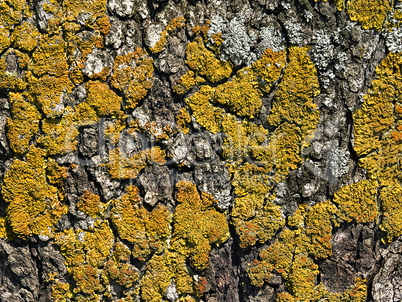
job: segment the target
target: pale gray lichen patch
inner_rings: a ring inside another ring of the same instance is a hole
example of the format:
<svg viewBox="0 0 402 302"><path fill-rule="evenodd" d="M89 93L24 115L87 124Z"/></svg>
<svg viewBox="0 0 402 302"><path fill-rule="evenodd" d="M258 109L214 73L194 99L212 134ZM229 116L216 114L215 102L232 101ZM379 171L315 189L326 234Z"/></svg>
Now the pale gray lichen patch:
<svg viewBox="0 0 402 302"><path fill-rule="evenodd" d="M342 177L344 175L349 172L349 162L350 154L348 151L344 151L340 149L336 149L331 155L329 163L329 168L333 177L338 178Z"/></svg>
<svg viewBox="0 0 402 302"><path fill-rule="evenodd" d="M393 29L389 32L385 34L386 40L385 38L385 43L387 47L390 52L398 53L402 51L402 29L400 28L391 28Z"/></svg>
<svg viewBox="0 0 402 302"><path fill-rule="evenodd" d="M301 25L293 18L289 18L284 22L284 26L288 34L290 44L296 44L294 45L300 44L303 40L303 29Z"/></svg>
<svg viewBox="0 0 402 302"><path fill-rule="evenodd" d="M262 28L259 34L259 38L261 41L258 46L256 52L256 53L260 58L264 52L267 48L269 48L276 52L278 52L284 49L283 42L284 44L284 39L282 35L278 30L273 27L269 26L270 27L266 27Z"/></svg>
<svg viewBox="0 0 402 302"><path fill-rule="evenodd" d="M235 17L225 24L222 35L224 42L222 43L221 56L221 60L231 60L235 65L239 65L244 64L250 65L257 60L256 54L252 52L251 48L257 41L257 36L252 30L248 33L245 26L243 17Z"/></svg>
<svg viewBox="0 0 402 302"><path fill-rule="evenodd" d="M316 66L320 70L325 70L333 59L334 51L334 46L331 42L330 36L323 30L318 30L313 37L313 47L311 53L311 57Z"/></svg>

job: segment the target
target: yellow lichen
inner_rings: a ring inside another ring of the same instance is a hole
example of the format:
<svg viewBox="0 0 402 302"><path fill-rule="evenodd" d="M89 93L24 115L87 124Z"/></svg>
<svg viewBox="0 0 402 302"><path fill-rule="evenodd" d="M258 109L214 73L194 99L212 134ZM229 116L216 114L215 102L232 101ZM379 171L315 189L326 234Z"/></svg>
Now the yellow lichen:
<svg viewBox="0 0 402 302"><path fill-rule="evenodd" d="M401 75L402 55L390 53L376 69L377 76L368 92L364 97L364 102L361 108L354 113L355 134L355 144L354 148L359 158L359 165L367 170L367 175L373 188L366 189L366 201L372 211L367 211L366 204L361 204L369 218L363 217L367 221L375 221L379 208L379 214L385 215L380 228L386 232L386 241L390 241L402 234L401 214L399 210L400 202L394 195L401 191L400 156L402 146L399 141L400 118L399 107L401 96L400 90L402 75ZM355 185L363 188L368 181L363 181ZM349 198L344 195L345 202L349 202ZM361 200L353 202L360 204Z"/></svg>
<svg viewBox="0 0 402 302"><path fill-rule="evenodd" d="M38 41L40 36L39 32L32 24L25 22L21 25L16 27L12 34L11 35L11 43L12 41L14 47L23 51L29 52L33 50L38 44Z"/></svg>
<svg viewBox="0 0 402 302"><path fill-rule="evenodd" d="M173 88L173 92L178 93L176 94L182 95L186 94L193 86L198 85L205 82L203 78L196 76L192 70L190 70L182 76L181 77Z"/></svg>
<svg viewBox="0 0 402 302"><path fill-rule="evenodd" d="M139 48L135 52L125 55L116 57L114 62L113 73L111 80L111 86L125 93L126 100L126 108L135 108L139 102L145 97L153 82L153 60L148 56L146 52Z"/></svg>
<svg viewBox="0 0 402 302"><path fill-rule="evenodd" d="M108 277L115 281L119 285L127 288L133 286L134 283L139 280L139 275L136 268L135 267L127 263L117 263L112 260L110 260L106 263L105 267L104 271L105 271Z"/></svg>
<svg viewBox="0 0 402 302"><path fill-rule="evenodd" d="M180 131L185 134L187 134L189 131L188 125L191 121L191 117L190 115L185 108L181 108L179 111L178 115L176 116L176 120L179 131Z"/></svg>
<svg viewBox="0 0 402 302"><path fill-rule="evenodd" d="M249 69L241 69L233 80L218 86L215 91L213 101L229 107L230 111L238 115L238 116L252 118L260 111L262 104L261 97L262 93L258 88L258 81L256 75Z"/></svg>
<svg viewBox="0 0 402 302"><path fill-rule="evenodd" d="M148 150L143 150L129 158L123 157L120 153L119 148L113 149L109 151L109 160L106 165L110 174L113 179L128 179L135 178L142 169L148 164L157 164L161 165L165 163L164 159L166 155L164 150L161 150L160 147L155 147Z"/></svg>
<svg viewBox="0 0 402 302"><path fill-rule="evenodd" d="M185 25L185 21L184 17L180 16L182 17L177 17L171 20L171 21L166 28L161 34L160 39L156 42L154 46L150 48L151 52L154 53L158 53L162 51L167 41L167 37L169 36L169 33L173 32L175 29L184 27Z"/></svg>
<svg viewBox="0 0 402 302"><path fill-rule="evenodd" d="M63 119L53 119L50 118L42 120L42 128L43 134L38 138L37 142L42 145L43 145L48 155L52 155L68 153L74 152L78 143L76 139L79 133L73 122L65 118Z"/></svg>
<svg viewBox="0 0 402 302"><path fill-rule="evenodd" d="M89 215L93 218L104 218L105 213L108 206L107 202L106 204L105 204L101 202L100 197L99 195L93 194L92 194L88 191L86 191L81 197L78 203L77 204L77 209Z"/></svg>
<svg viewBox="0 0 402 302"><path fill-rule="evenodd" d="M252 71L260 78L262 90L265 92L269 92L272 86L279 78L286 64L286 50L275 52L270 49L266 49L262 56L259 60L252 64Z"/></svg>
<svg viewBox="0 0 402 302"><path fill-rule="evenodd" d="M186 103L193 112L193 116L196 118L197 122L211 132L214 133L220 132L222 117L223 119L224 110L220 108L212 106L210 102L214 93L214 89L209 86L204 85L194 95L186 99Z"/></svg>
<svg viewBox="0 0 402 302"><path fill-rule="evenodd" d="M158 302L162 300L163 295L170 283L171 278L171 274L169 268L166 264L166 256L161 256L155 255L147 264L146 272L141 281L141 298L146 302Z"/></svg>
<svg viewBox="0 0 402 302"><path fill-rule="evenodd" d="M190 264L197 269L205 269L209 263L209 255L211 248L211 244L220 244L226 241L229 237L229 233L228 226L225 215L215 210L214 206L215 200L210 198L208 194L199 194L194 184L184 181L177 183L177 200L178 204L175 211L174 218L172 247L181 254L190 258Z"/></svg>
<svg viewBox="0 0 402 302"><path fill-rule="evenodd" d="M29 101L33 103L44 113L46 117L53 118L58 117L62 115L64 110L63 102L63 98L65 98L67 93L70 93L73 87L71 82L66 74L60 77L55 77L47 74L42 77L38 79L30 75L26 78L29 84L29 88L25 95Z"/></svg>
<svg viewBox="0 0 402 302"><path fill-rule="evenodd" d="M2 193L5 200L8 204L7 209L7 219L14 233L23 238L34 234L38 234L57 222L61 215L67 213L68 209L62 202L64 195L57 186L50 185L46 175L53 173L52 168L56 167L57 163L49 166L49 161L44 158L45 152L44 150L31 146L26 156L26 161L15 159L4 177L2 188ZM64 172L64 169L58 172Z"/></svg>
<svg viewBox="0 0 402 302"><path fill-rule="evenodd" d="M197 37L194 42L190 42L187 46L186 51L186 63L197 75L202 76L213 83L217 82L229 77L232 71L232 64L227 61L222 61L215 58L213 53L206 48L201 38Z"/></svg>
<svg viewBox="0 0 402 302"><path fill-rule="evenodd" d="M273 126L277 126L281 123L286 122L290 122L299 126L304 137L311 133L316 127L319 120L319 113L313 101L315 97L319 94L319 86L316 69L314 65L307 54L308 47L299 48L297 47L291 47L289 50L289 62L284 74L283 78L280 83L273 103L270 115L268 117L268 122Z"/></svg>
<svg viewBox="0 0 402 302"><path fill-rule="evenodd" d="M170 215L166 208L162 206L156 207L152 212L148 212L142 205L141 199L138 195L138 188L130 185L127 189L127 194L123 195L121 199L113 201L113 206L110 217L119 234L120 238L128 241L133 244L132 256L141 260L145 260L145 257L153 251L161 251L165 240L170 234Z"/></svg>
<svg viewBox="0 0 402 302"><path fill-rule="evenodd" d="M37 134L39 129L39 123L41 116L39 112L35 106L30 103L26 101L22 95L18 93L9 93L9 100L12 107L11 110L11 118L7 118L7 136L10 142L10 146L16 154L21 155L27 152L31 140L33 136Z"/></svg>
<svg viewBox="0 0 402 302"><path fill-rule="evenodd" d="M107 84L97 81L89 81L86 85L87 96L86 103L93 108L96 112L98 116L110 116L116 118L123 115L121 108L122 99L115 94L108 86Z"/></svg>
<svg viewBox="0 0 402 302"><path fill-rule="evenodd" d="M374 181L364 180L354 184L344 187L335 194L334 201L339 207L338 217L347 222L355 221L358 223L376 222L378 217L378 211L376 199L378 183Z"/></svg>
<svg viewBox="0 0 402 302"><path fill-rule="evenodd" d="M7 49L11 44L10 38L10 34L9 30L0 25L0 52L2 52Z"/></svg>
<svg viewBox="0 0 402 302"><path fill-rule="evenodd" d="M381 30L388 13L392 8L392 2L385 0L368 0L370 1L362 0L349 0L347 3L347 11L352 21L357 21L361 24L362 28L367 29L373 28L377 30Z"/></svg>
<svg viewBox="0 0 402 302"><path fill-rule="evenodd" d="M69 283L66 283L60 282L56 280L56 281L52 286L51 298L56 302L66 302L73 297L71 286Z"/></svg>

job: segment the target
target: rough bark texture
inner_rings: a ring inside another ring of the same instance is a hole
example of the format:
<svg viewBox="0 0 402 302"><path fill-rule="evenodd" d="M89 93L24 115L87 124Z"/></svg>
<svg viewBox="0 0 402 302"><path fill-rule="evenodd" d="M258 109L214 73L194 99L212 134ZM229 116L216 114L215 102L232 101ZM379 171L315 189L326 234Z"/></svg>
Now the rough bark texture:
<svg viewBox="0 0 402 302"><path fill-rule="evenodd" d="M39 1L0 1L0 203L0 301L206 301L210 302L315 301L402 301L401 198L399 119L402 115L401 85L402 51L399 2L354 0L343 1L265 0L177 0ZM381 73L377 67L391 57L396 63ZM365 106L375 114L382 112L377 120L363 114ZM372 129L362 135L359 126L366 120ZM285 261L269 256L283 252ZM394 163L385 159L392 148ZM376 79L388 87L377 90ZM370 192L362 187L364 182L373 187ZM260 61L272 52L272 61ZM210 108L222 114L218 117L211 115ZM362 147L364 138L373 149ZM388 147L387 136L396 148ZM280 70L275 74L270 64Z"/></svg>

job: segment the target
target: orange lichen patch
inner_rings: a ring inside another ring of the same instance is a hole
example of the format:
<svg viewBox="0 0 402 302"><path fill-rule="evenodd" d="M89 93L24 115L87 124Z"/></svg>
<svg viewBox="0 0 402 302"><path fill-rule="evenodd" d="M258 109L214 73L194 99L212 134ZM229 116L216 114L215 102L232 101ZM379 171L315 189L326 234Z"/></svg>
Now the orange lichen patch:
<svg viewBox="0 0 402 302"><path fill-rule="evenodd" d="M285 226L285 219L283 219L281 209L270 201L265 202L267 203L262 208L262 202L257 200L257 205L250 203L248 199L243 206L241 201L237 197L235 206L237 211L238 208L243 208L249 207L255 212L255 216L251 219L247 220L243 217L237 218L232 214L232 222L236 228L236 232L239 236L240 244L239 244L241 248L247 248L254 245L258 242L263 243L272 238L279 229Z"/></svg>
<svg viewBox="0 0 402 302"><path fill-rule="evenodd" d="M212 106L211 101L214 93L214 89L206 85L202 85L200 90L190 97L186 99L186 103L193 112L192 114L200 125L204 127L209 131L215 134L221 130L221 121L223 117L225 111L220 108Z"/></svg>
<svg viewBox="0 0 402 302"><path fill-rule="evenodd" d="M172 246L174 250L185 256L190 258L190 264L197 269L205 269L209 263L209 255L211 248L211 244L220 244L226 241L229 237L229 233L228 226L225 215L216 211L207 194L199 194L194 184L184 181L180 181L176 186L178 191L176 199L178 203L175 211L174 218Z"/></svg>
<svg viewBox="0 0 402 302"><path fill-rule="evenodd" d="M160 39L157 42L154 46L150 48L151 52L154 53L158 53L162 51L167 41L167 38L171 32L178 28L183 28L185 25L185 21L184 17L180 16L182 17L177 17L171 20L171 21L168 25L164 31L162 31Z"/></svg>
<svg viewBox="0 0 402 302"><path fill-rule="evenodd" d="M86 85L87 97L86 101L88 105L92 107L96 112L98 116L110 116L114 118L120 117L125 114L121 110L121 105L122 101L121 97L119 97L109 88L107 84L97 81L89 81Z"/></svg>
<svg viewBox="0 0 402 302"><path fill-rule="evenodd" d="M69 209L60 202L64 197L57 187L49 184L46 176L55 172L47 167L47 162L44 157L45 151L35 147L31 146L26 156L26 161L15 159L7 172L2 185L2 193L5 200L8 204L7 211L7 219L14 233L23 238L39 233L56 223L62 214L65 214ZM58 165L54 163L53 167Z"/></svg>
<svg viewBox="0 0 402 302"><path fill-rule="evenodd" d="M16 154L22 155L28 151L29 144L31 139L34 135L38 133L39 127L39 123L41 116L39 112L35 106L28 102L24 100L23 95L16 93L9 93L9 100L12 107L11 110L11 118L7 118L7 136L10 142L10 146Z"/></svg>
<svg viewBox="0 0 402 302"><path fill-rule="evenodd" d="M227 78L231 76L232 70L232 64L228 61L223 61L216 59L213 53L205 47L204 43L200 37L194 38L194 42L190 42L187 46L186 51L186 63L197 75L202 76L213 83L220 81Z"/></svg>
<svg viewBox="0 0 402 302"><path fill-rule="evenodd" d="M202 77L195 76L194 71L190 70L182 76L181 77L173 88L173 92L178 93L176 94L182 95L186 94L193 86L198 85L205 82L205 79L201 78Z"/></svg>
<svg viewBox="0 0 402 302"><path fill-rule="evenodd" d="M76 284L76 286L73 291L76 293L81 293L91 295L93 300L89 301L98 301L99 297L95 293L103 290L104 288L101 283L99 279L100 275L100 270L88 264L85 264L78 267L74 267L68 270L72 274ZM94 298L98 298L95 300ZM81 300L84 301L86 300Z"/></svg>
<svg viewBox="0 0 402 302"><path fill-rule="evenodd" d="M133 286L134 283L139 280L139 273L135 267L127 263L117 263L110 259L106 264L104 270L108 278L112 279L119 285L127 288Z"/></svg>
<svg viewBox="0 0 402 302"><path fill-rule="evenodd" d="M367 29L373 28L377 30L381 30L388 13L392 10L392 3L387 0L368 0L370 1L363 0L349 0L347 3L347 11L351 20L353 21L357 21L361 24L362 28Z"/></svg>
<svg viewBox="0 0 402 302"><path fill-rule="evenodd" d="M102 203L100 199L100 195L92 194L88 191L86 191L81 197L78 203L77 204L77 209L92 217L93 218L104 218L108 205L108 203Z"/></svg>
<svg viewBox="0 0 402 302"><path fill-rule="evenodd" d="M234 79L218 86L215 91L213 101L229 107L230 111L241 117L253 118L255 114L258 114L262 105L261 97L262 93L258 88L258 83L256 75L249 68L244 68L239 71Z"/></svg>
<svg viewBox="0 0 402 302"><path fill-rule="evenodd" d="M11 41L13 44L14 48L20 49L20 50L28 52L32 51L38 44L38 39L39 41L40 34L36 28L32 24L25 22L21 25L16 27L12 34L11 35Z"/></svg>
<svg viewBox="0 0 402 302"><path fill-rule="evenodd" d="M337 213L337 209L330 201L326 201L317 204L311 207L306 214L304 220L306 236L306 241L305 243L308 249L309 254L313 256L317 260L321 259L325 259L332 255L332 246L330 241L332 234L332 228L331 221L333 221Z"/></svg>
<svg viewBox="0 0 402 302"><path fill-rule="evenodd" d="M294 123L300 127L304 137L313 131L316 127L319 120L319 113L313 101L315 97L319 94L319 85L317 77L317 72L307 53L308 46L302 48L294 47L289 48L289 62L284 74L283 78L278 87L272 107L271 113L267 118L269 123L273 126L277 126L281 123L286 122Z"/></svg>
<svg viewBox="0 0 402 302"><path fill-rule="evenodd" d="M129 248L124 244L121 241L117 240L114 246L113 251L113 260L116 262L128 262L126 261L130 259L131 252Z"/></svg>
<svg viewBox="0 0 402 302"><path fill-rule="evenodd" d="M158 302L162 300L163 295L170 283L172 275L166 263L166 256L160 255L162 256L155 255L148 263L146 268L146 272L143 277L140 283L141 287L141 298L146 302Z"/></svg>
<svg viewBox="0 0 402 302"><path fill-rule="evenodd" d="M26 77L29 85L28 91L24 93L28 100L32 102L44 113L46 117L53 118L61 116L64 110L63 99L66 98L67 94L71 92L73 86L66 73L64 76L58 77L50 76L47 74L42 77L38 79L30 75Z"/></svg>
<svg viewBox="0 0 402 302"><path fill-rule="evenodd" d="M128 179L135 178L142 169L148 164L156 164L161 165L165 163L165 159L164 159L166 155L164 150L160 149L160 147L156 147L147 150L143 150L129 158L123 157L120 153L119 148L113 149L109 151L109 160L106 165L110 174L113 179Z"/></svg>
<svg viewBox="0 0 402 302"><path fill-rule="evenodd" d="M287 282L287 287L295 296L297 300L304 301L308 301L309 297L312 293L314 288L316 276L319 274L318 267L307 255L308 254L300 253L295 254L295 255L289 270L289 274Z"/></svg>
<svg viewBox="0 0 402 302"><path fill-rule="evenodd" d="M261 58L252 65L252 69L255 74L262 80L262 90L265 92L269 92L272 86L279 78L283 69L285 68L286 62L286 50L275 52L270 49L266 49L263 54Z"/></svg>
<svg viewBox="0 0 402 302"><path fill-rule="evenodd" d="M114 62L113 73L111 80L111 86L121 91L125 94L127 104L126 105L127 108L135 108L139 102L145 97L153 82L153 61L144 50L138 48L135 52L125 55L116 57Z"/></svg>
<svg viewBox="0 0 402 302"><path fill-rule="evenodd" d="M123 195L121 199L112 201L113 207L110 216L112 220L113 224L116 228L121 239L126 240L133 244L132 256L141 260L145 260L145 257L153 251L161 251L165 240L170 234L170 214L165 207L159 206L149 213L142 205L142 201L138 195L138 188L130 185L127 189L127 194Z"/></svg>
<svg viewBox="0 0 402 302"><path fill-rule="evenodd" d="M176 120L178 128L179 131L185 134L188 134L189 130L188 125L191 121L191 117L190 115L185 108L181 108L179 111L177 117L176 115Z"/></svg>
<svg viewBox="0 0 402 302"><path fill-rule="evenodd" d="M346 186L339 190L334 196L334 201L337 205L339 210L337 216L341 219L347 222L355 221L358 223L376 222L378 217L378 208L376 199L378 184L376 181L364 180L352 185Z"/></svg>
<svg viewBox="0 0 402 302"><path fill-rule="evenodd" d="M59 302L69 301L66 299L70 299L73 298L72 289L70 284L68 283L59 282L57 279L56 282L52 285L51 292L51 297L54 301Z"/></svg>

